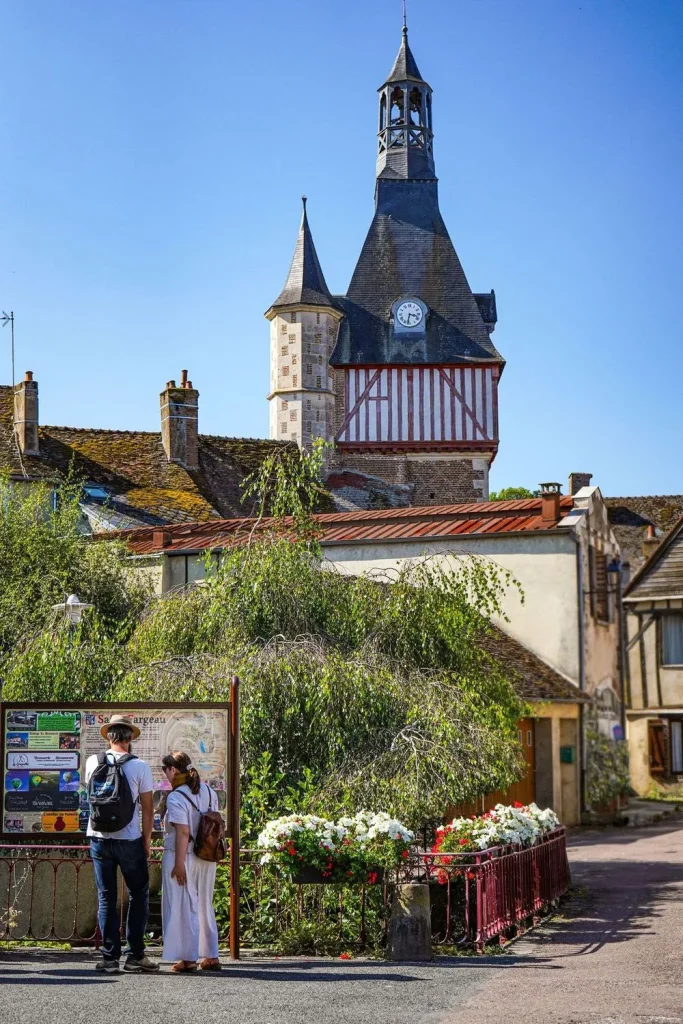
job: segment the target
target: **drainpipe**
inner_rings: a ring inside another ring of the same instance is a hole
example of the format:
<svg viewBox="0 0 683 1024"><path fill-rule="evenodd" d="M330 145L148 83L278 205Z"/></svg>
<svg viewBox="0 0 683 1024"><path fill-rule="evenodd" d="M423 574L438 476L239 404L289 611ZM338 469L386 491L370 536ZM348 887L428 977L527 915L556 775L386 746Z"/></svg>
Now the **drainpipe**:
<svg viewBox="0 0 683 1024"><path fill-rule="evenodd" d="M575 533L574 538L576 545L577 586L578 604L578 644L579 666L579 691L586 692L585 653L585 621L584 594L582 564L582 549L579 537ZM579 714L579 753L580 775L580 820L586 809L586 766L585 715L585 705L581 702Z"/></svg>

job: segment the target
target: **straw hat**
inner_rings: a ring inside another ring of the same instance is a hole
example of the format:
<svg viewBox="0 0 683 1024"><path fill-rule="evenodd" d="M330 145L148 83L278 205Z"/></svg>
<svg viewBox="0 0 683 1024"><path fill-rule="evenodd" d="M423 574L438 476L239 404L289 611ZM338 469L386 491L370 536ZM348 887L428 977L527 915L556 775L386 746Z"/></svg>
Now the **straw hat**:
<svg viewBox="0 0 683 1024"><path fill-rule="evenodd" d="M125 725L133 731L133 739L137 739L140 735L140 729L135 725L130 717L126 715L114 714L108 722L100 728L100 732L103 738L107 739L107 732L113 725Z"/></svg>

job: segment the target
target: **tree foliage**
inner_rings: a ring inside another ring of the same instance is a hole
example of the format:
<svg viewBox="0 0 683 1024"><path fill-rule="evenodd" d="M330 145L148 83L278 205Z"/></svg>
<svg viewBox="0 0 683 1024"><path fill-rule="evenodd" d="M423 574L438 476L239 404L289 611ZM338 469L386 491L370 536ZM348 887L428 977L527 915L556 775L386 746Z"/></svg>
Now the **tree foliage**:
<svg viewBox="0 0 683 1024"><path fill-rule="evenodd" d="M5 699L210 700L227 699L231 674L237 671L243 682L242 744L243 770L252 781L266 762L272 777L264 789L281 807L292 792L329 815L366 806L387 810L413 826L442 815L446 806L510 784L522 775L515 724L524 711L507 673L479 644L491 614L500 613L504 588L515 583L497 564L480 558L452 559L449 564L425 558L380 576L349 577L322 560L311 514L324 450L318 446L291 474L279 460L246 485L262 496L272 484L267 507L281 520L289 509L297 530L252 535L250 541L223 554L219 565L208 558L206 581L141 605L117 547L73 536L60 585L80 591L96 607L75 632L52 625L46 612L34 622L45 627L15 641L3 664ZM23 518L32 550L45 531L37 516ZM102 563L111 564L112 586L102 586ZM27 559L24 571L33 580L36 559ZM58 516L68 504L67 491L58 502Z"/></svg>
<svg viewBox="0 0 683 1024"><path fill-rule="evenodd" d="M540 492L537 490L532 491L525 487L521 486L509 486L497 491L490 492L489 497L489 501L505 501L523 499L538 497Z"/></svg>

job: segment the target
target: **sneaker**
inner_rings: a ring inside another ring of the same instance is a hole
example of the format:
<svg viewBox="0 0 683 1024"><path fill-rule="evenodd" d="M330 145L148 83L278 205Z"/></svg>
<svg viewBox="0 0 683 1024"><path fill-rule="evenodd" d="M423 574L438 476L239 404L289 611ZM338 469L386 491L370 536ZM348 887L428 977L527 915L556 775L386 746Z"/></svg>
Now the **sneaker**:
<svg viewBox="0 0 683 1024"><path fill-rule="evenodd" d="M114 959L104 959L104 958L95 963L95 970L109 974L118 974L120 970L119 961Z"/></svg>
<svg viewBox="0 0 683 1024"><path fill-rule="evenodd" d="M137 959L129 955L124 964L123 970L127 972L152 973L159 971L160 965L150 960L147 956Z"/></svg>

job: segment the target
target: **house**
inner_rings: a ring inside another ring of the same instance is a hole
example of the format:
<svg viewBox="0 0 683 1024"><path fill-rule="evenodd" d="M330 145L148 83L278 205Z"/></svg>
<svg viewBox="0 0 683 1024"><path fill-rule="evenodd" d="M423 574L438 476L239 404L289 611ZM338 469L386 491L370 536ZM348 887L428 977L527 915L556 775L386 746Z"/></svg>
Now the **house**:
<svg viewBox="0 0 683 1024"><path fill-rule="evenodd" d="M632 574L639 569L648 556L648 552L657 547L660 541L683 514L683 495L645 495L630 497L607 497L605 501L608 508L609 521L621 551L622 562L628 565Z"/></svg>
<svg viewBox="0 0 683 1024"><path fill-rule="evenodd" d="M71 475L83 483L82 507L85 529L94 533L140 526L203 522L250 514L253 506L241 503L240 486L245 477L259 466L269 453L283 447L278 441L199 434L199 395L184 371L179 385L171 379L160 394L160 432L127 431L40 425L39 418L38 385L30 370L16 387L0 386L0 472L14 482L55 484Z"/></svg>
<svg viewBox="0 0 683 1024"><path fill-rule="evenodd" d="M315 517L322 530L323 564L345 573L387 575L398 565L431 556L449 570L469 555L492 560L519 582L523 595L512 585L504 597L504 614L495 621L501 631L499 645L509 643L507 650L518 666L528 658L527 678L542 678L541 666L561 688L562 696L542 694L531 724L523 726L537 766L534 786L539 799L557 802L560 788L571 789L571 771L562 765L578 764L578 779L583 778L583 724L589 712L604 735L616 740L623 736L624 713L620 677L620 632L618 572L619 549L608 522L606 507L598 487L581 487L575 494L561 495L559 484L546 484L539 498L505 502L488 502L323 514ZM159 594L204 578L209 551L218 559L221 551L246 541L254 525L247 519L163 528L136 529L122 535L141 568L154 574ZM267 530L272 525L266 519L257 528ZM563 801L569 807L572 801L567 794Z"/></svg>
<svg viewBox="0 0 683 1024"><path fill-rule="evenodd" d="M664 539L648 552L646 559L624 590L625 625L627 724L632 783L637 792L644 795L655 785L683 780L683 516Z"/></svg>

